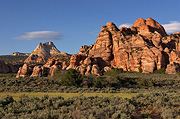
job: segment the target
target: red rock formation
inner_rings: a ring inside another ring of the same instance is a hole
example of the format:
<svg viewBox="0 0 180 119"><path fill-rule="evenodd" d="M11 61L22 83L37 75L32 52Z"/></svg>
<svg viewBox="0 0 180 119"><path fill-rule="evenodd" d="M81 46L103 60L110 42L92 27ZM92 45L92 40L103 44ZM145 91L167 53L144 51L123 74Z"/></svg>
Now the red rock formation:
<svg viewBox="0 0 180 119"><path fill-rule="evenodd" d="M27 65L29 64L25 64L21 67L20 67L18 72L16 76L17 77L15 78L24 77L31 74L32 73L32 69Z"/></svg>
<svg viewBox="0 0 180 119"><path fill-rule="evenodd" d="M69 62L70 55L66 54L67 55L63 54L58 54L60 55L55 55L49 58L46 64L42 66L40 65L34 66L32 69L32 71L28 71L28 70L30 67L26 64L23 65L23 67L20 67L16 77L18 78L19 77L23 77L27 75L30 75L32 77L50 76L54 76L55 71L65 70L67 66L67 65Z"/></svg>
<svg viewBox="0 0 180 119"><path fill-rule="evenodd" d="M167 65L166 72L168 74L175 74L180 72L180 65L178 63L172 62L171 63Z"/></svg>
<svg viewBox="0 0 180 119"><path fill-rule="evenodd" d="M97 66L102 68L108 66L122 68L126 71L139 71L139 68L142 68L143 72L143 73L147 73L152 72L157 69L159 69L163 67L166 67L168 58L165 52L163 51L164 45L162 42L162 38L167 35L163 27L157 22L151 18L149 18L145 20L141 18L140 18L135 21L134 25L130 28L123 27L119 30L114 23L110 22L109 22L104 26L101 27L101 31L98 36L96 41L92 46L88 47L89 46L81 47L80 52L84 51L83 55L97 60ZM80 70L83 75L87 68L76 63L76 64L72 62L73 65L69 65L74 68L79 65L78 70ZM78 63L86 61L81 59L75 61L79 62ZM92 63L91 61L91 68L94 64L93 61ZM78 54L83 54L79 52ZM76 58L71 57L74 59Z"/></svg>
<svg viewBox="0 0 180 119"><path fill-rule="evenodd" d="M39 44L35 49L30 55L24 62L26 63L35 62L39 62L37 63L41 62L45 62L50 56L60 54L60 52L55 46L52 42L48 42L46 43L39 43Z"/></svg>
<svg viewBox="0 0 180 119"><path fill-rule="evenodd" d="M33 69L33 74L32 72L31 77L41 77L42 75L42 70L41 66L35 66Z"/></svg>
<svg viewBox="0 0 180 119"><path fill-rule="evenodd" d="M105 71L109 71L112 69L109 67L118 68L123 68L124 71L139 71L140 67L144 73L149 73L154 71L158 69L165 68L167 73L171 73L178 72L180 61L180 33L176 33L169 36L168 37L163 27L157 22L151 18L145 19L140 18L135 21L134 25L130 28L123 27L119 30L113 22L109 22L105 25L101 27L101 30L98 36L96 41L93 45L89 46L82 46L77 54L71 56L69 61L70 63L69 67L67 62L65 62L54 60L50 60L42 67L48 67L50 71L48 72L49 76L53 76L54 72L58 70L61 70L75 69L79 70L81 74L85 75L92 74L101 75L103 70ZM172 62L177 63L172 65ZM40 70L37 68L37 72Z"/></svg>
<svg viewBox="0 0 180 119"><path fill-rule="evenodd" d="M163 37L166 36L167 36L167 35L162 25L161 25L153 19L151 18L149 18L145 20L141 18L140 18L136 20L133 26L133 27L137 28L137 32L138 30L140 34L145 35L152 33L154 33L156 31L162 35Z"/></svg>

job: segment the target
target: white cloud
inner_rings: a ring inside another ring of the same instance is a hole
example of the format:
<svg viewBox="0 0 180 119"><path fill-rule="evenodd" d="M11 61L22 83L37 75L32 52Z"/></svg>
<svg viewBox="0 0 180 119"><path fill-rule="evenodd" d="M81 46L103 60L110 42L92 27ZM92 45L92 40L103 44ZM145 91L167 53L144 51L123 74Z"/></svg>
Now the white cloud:
<svg viewBox="0 0 180 119"><path fill-rule="evenodd" d="M96 35L100 34L99 33L98 31L91 31L93 32L89 32L89 34Z"/></svg>
<svg viewBox="0 0 180 119"><path fill-rule="evenodd" d="M169 22L171 23L162 25L165 29L168 34L179 32L180 32L180 22L176 21L171 21Z"/></svg>
<svg viewBox="0 0 180 119"><path fill-rule="evenodd" d="M119 24L119 28L124 27L130 28L133 24L129 23L125 23L120 25Z"/></svg>
<svg viewBox="0 0 180 119"><path fill-rule="evenodd" d="M22 35L14 38L14 39L23 40L61 40L61 38L60 38L62 35L60 33L52 31L35 31L33 32L26 32L25 35Z"/></svg>

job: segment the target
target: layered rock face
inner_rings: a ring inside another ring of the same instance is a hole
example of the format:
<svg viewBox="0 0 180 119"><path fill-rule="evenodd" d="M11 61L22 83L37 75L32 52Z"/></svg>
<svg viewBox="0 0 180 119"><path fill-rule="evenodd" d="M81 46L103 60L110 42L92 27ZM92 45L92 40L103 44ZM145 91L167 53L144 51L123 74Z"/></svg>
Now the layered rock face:
<svg viewBox="0 0 180 119"><path fill-rule="evenodd" d="M53 73L57 70L62 70L75 69L79 70L81 74L85 75L92 74L101 75L103 71L111 71L111 67L116 68L121 68L125 71L136 71L138 72L141 68L143 73L150 73L154 71L162 68L166 68L166 73L173 74L171 73L176 73L180 72L180 32L168 36L162 26L152 18L145 19L139 18L134 23L134 25L130 28L123 27L118 29L114 23L109 22L105 25L101 27L101 30L98 36L96 41L93 45L89 46L82 46L77 54L71 56L69 62L69 66L64 62L54 61L49 62L45 65L40 67L41 66L34 67L33 72L31 76L41 76L43 71L44 67L48 68L48 75L53 77ZM34 50L35 54L45 54L42 56L48 56L52 55L47 53L42 49L40 50ZM57 49L52 51L55 53L58 53ZM40 49L41 43L37 49ZM30 58L33 58L32 54Z"/></svg>
<svg viewBox="0 0 180 119"><path fill-rule="evenodd" d="M145 36L151 33L154 33L155 31L162 35L163 37L166 36L167 36L167 35L162 25L161 26L158 22L151 18L149 18L145 20L141 18L137 19L134 23L134 24L132 28L136 28L136 29L139 33L140 34L145 35Z"/></svg>
<svg viewBox="0 0 180 119"><path fill-rule="evenodd" d="M100 62L99 63L97 58L89 57L81 55L72 55L70 60L70 64L66 69L66 70L70 69L74 69L79 70L82 75L86 75L93 74L100 76L102 74L99 68L100 68L98 64L102 64Z"/></svg>
<svg viewBox="0 0 180 119"><path fill-rule="evenodd" d="M130 28L123 27L119 29L116 27L114 23L110 22L107 23L106 26L102 26L101 31L98 36L96 41L93 45L89 46L82 46L78 53L79 57L83 56L88 57L92 59L97 59L96 65L105 71L107 70L107 66L117 68L122 68L126 71L139 71L139 69L142 69L143 73L149 73L154 71L163 67L166 68L169 63L173 62L180 63L179 51L180 46L179 42L180 36L178 33L168 36L167 35L162 25L161 25L153 19L149 18L145 20L140 18L135 21L134 25ZM87 70L87 66L85 68L83 63L85 58L80 59L73 61L77 64L70 68L84 67L78 69L84 74ZM175 68L177 69L178 64ZM91 68L94 64L93 62Z"/></svg>
<svg viewBox="0 0 180 119"><path fill-rule="evenodd" d="M24 62L26 63L35 62L42 62L42 61L44 62L50 57L53 55L57 55L57 54L61 53L55 46L53 43L54 42L45 42L47 43L42 44L44 43L39 43L39 44L35 49L30 55Z"/></svg>
<svg viewBox="0 0 180 119"><path fill-rule="evenodd" d="M20 67L16 76L16 78L20 77L24 77L30 74L31 74L32 70L32 68L27 65L29 64L25 64L21 67Z"/></svg>
<svg viewBox="0 0 180 119"><path fill-rule="evenodd" d="M4 61L0 61L0 73L16 73L18 70L18 68L13 65L9 63L5 63Z"/></svg>
<svg viewBox="0 0 180 119"><path fill-rule="evenodd" d="M45 65L43 65L29 66L29 65L25 63L23 66L24 67L20 67L18 72L16 76L16 78L28 76L28 75L32 77L50 76L50 77L55 75L53 74L57 71L65 70L67 67L69 62L70 56L71 55L65 54L61 54L57 55L50 57Z"/></svg>

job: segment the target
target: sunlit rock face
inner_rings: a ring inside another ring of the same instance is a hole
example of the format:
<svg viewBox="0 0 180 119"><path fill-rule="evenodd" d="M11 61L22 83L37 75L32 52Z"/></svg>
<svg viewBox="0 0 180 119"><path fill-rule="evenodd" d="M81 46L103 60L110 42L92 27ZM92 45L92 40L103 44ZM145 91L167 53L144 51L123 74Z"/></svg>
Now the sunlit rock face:
<svg viewBox="0 0 180 119"><path fill-rule="evenodd" d="M150 73L162 68L166 68L166 73L170 74L179 71L180 57L180 33L176 33L168 36L165 31L162 25L161 26L158 22L151 18L145 19L140 18L135 21L133 26L130 28L123 27L119 29L117 27L114 23L110 22L102 26L98 36L94 44L90 46L85 45L81 47L78 53L71 56L69 60L69 64L61 62L53 66L47 63L42 67L49 67L49 76L53 76L53 72L57 70L64 70L75 69L79 70L81 74L85 75L94 74L98 75L102 75L102 72L111 71L111 68L121 68L125 71L137 71L137 72L141 69L143 73ZM33 61L39 61L54 54L60 53L51 42L43 44L39 44L37 48L32 53L28 59L36 59ZM40 67L37 67L33 70L38 72L33 74L35 76L39 75L38 71L41 71Z"/></svg>
<svg viewBox="0 0 180 119"><path fill-rule="evenodd" d="M55 46L53 43L54 42L45 42L47 43L42 44L44 43L39 43L39 44L35 49L30 55L24 62L26 63L35 62L45 62L50 56L59 54L60 53L61 53Z"/></svg>

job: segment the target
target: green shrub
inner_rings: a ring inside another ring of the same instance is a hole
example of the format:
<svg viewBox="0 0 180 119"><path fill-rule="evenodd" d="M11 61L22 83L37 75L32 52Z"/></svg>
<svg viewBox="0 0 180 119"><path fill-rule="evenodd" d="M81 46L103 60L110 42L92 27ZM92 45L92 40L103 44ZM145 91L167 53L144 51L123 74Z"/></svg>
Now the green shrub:
<svg viewBox="0 0 180 119"><path fill-rule="evenodd" d="M124 72L122 68L112 68L112 71L108 71L103 74L105 75L114 76L116 74L123 73Z"/></svg>
<svg viewBox="0 0 180 119"><path fill-rule="evenodd" d="M110 87L110 83L105 80L105 77L98 77L94 80L93 85L94 87L101 88L106 87Z"/></svg>
<svg viewBox="0 0 180 119"><path fill-rule="evenodd" d="M165 68L163 66L163 68L155 70L153 73L165 74Z"/></svg>
<svg viewBox="0 0 180 119"><path fill-rule="evenodd" d="M0 107L4 107L4 106L9 104L10 103L14 102L14 101L13 97L8 95L3 95L5 96L0 97Z"/></svg>
<svg viewBox="0 0 180 119"><path fill-rule="evenodd" d="M142 74L142 68L140 67L138 69L140 74L141 72Z"/></svg>
<svg viewBox="0 0 180 119"><path fill-rule="evenodd" d="M180 75L180 72L178 72L178 75Z"/></svg>
<svg viewBox="0 0 180 119"><path fill-rule="evenodd" d="M149 87L154 86L154 84L152 80L153 79L142 79L140 78L136 80L138 85L138 86L143 87Z"/></svg>
<svg viewBox="0 0 180 119"><path fill-rule="evenodd" d="M79 87L82 82L82 76L79 71L78 71L74 69L71 69L67 71L59 77L61 78L60 84L63 86L74 86Z"/></svg>

